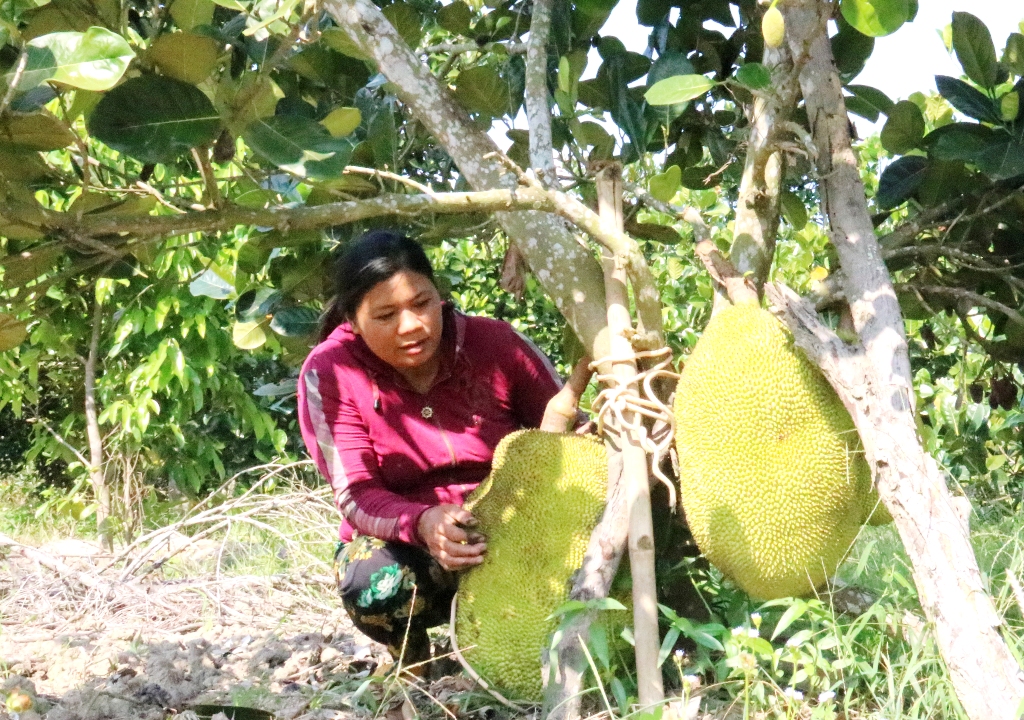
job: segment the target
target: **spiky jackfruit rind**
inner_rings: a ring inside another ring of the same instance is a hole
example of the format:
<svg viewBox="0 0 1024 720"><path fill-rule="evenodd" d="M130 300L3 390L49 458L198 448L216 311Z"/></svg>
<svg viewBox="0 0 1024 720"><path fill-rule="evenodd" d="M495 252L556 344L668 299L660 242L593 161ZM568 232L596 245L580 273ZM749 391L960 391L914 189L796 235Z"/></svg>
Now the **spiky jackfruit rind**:
<svg viewBox="0 0 1024 720"><path fill-rule="evenodd" d="M834 572L876 504L877 496L871 490L870 474L852 418L819 370L794 345L792 336L774 316L755 305L735 305L714 316L684 367L675 398L676 433L682 506L696 542L709 561L751 595L760 599L806 595L821 586Z"/></svg>
<svg viewBox="0 0 1024 720"><path fill-rule="evenodd" d="M513 699L534 701L542 698L541 656L558 621L549 617L567 598L571 579L582 563L591 534L603 511L607 489L607 456L603 444L595 438L527 430L511 434L501 442L495 452L492 473L468 499L465 505L479 521L478 529L487 536L487 552L484 563L466 572L460 579L455 633L464 657L484 679Z"/></svg>

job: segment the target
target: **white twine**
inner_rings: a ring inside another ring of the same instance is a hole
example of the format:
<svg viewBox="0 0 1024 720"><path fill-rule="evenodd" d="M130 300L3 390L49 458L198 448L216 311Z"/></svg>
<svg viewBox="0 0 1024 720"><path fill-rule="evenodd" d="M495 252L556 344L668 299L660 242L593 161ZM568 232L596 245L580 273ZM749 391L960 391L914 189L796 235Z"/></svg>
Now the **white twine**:
<svg viewBox="0 0 1024 720"><path fill-rule="evenodd" d="M632 432L650 458L651 472L668 490L670 507L676 507L676 491L672 480L663 473L660 466L670 450L674 436L674 415L671 409L659 399L651 384L656 378L663 377L678 381L680 375L671 370L672 354L668 347L657 349L603 357L590 364L591 370L605 364L636 363L640 359L662 358L647 370L640 370L623 385L623 379L613 373L597 374L595 379L606 387L595 397L594 406L598 408L597 425L599 435L609 433L620 436L626 431ZM653 420L653 432L648 431L645 419ZM626 421L626 413L632 414L632 421ZM667 432L659 432L659 421Z"/></svg>

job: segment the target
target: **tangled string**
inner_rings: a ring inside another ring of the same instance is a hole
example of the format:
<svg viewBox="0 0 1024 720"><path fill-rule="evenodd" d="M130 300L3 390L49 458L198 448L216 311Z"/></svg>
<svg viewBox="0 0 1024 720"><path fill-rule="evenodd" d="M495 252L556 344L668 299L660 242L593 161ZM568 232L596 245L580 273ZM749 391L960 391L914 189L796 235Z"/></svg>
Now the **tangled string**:
<svg viewBox="0 0 1024 720"><path fill-rule="evenodd" d="M651 472L668 489L670 506L675 508L676 494L674 483L661 469L662 461L669 453L674 435L674 416L672 410L659 399L652 386L655 379L662 377L678 381L679 375L672 370L672 354L668 347L657 349L603 357L591 363L590 367L595 370L604 364L635 363L638 368L637 373L624 384L623 379L613 373L596 373L596 380L604 386L595 399L594 406L598 408L597 425L599 435L607 432L620 437L625 433L631 433L650 458ZM662 358L648 368L641 371L639 360Z"/></svg>

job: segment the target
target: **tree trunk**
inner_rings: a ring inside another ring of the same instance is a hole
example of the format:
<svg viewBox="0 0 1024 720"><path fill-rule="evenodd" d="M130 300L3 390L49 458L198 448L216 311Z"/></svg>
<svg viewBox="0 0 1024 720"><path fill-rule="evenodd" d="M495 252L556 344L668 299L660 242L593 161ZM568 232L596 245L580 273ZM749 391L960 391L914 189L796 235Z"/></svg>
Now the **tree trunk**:
<svg viewBox="0 0 1024 720"><path fill-rule="evenodd" d="M817 0L782 0L788 43L797 67L818 157L821 196L845 279L845 292L861 345L848 347L818 323L812 309L775 291L774 300L793 311L786 316L800 344L821 366L854 418L881 497L891 514L910 558L922 608L935 630L936 640L956 692L968 715L976 720L1015 720L1024 694L1024 677L997 629L1002 622L986 590L967 533L954 508L941 471L922 446L917 433L911 373L901 312L875 235L849 134L849 122L826 28L833 5Z"/></svg>
<svg viewBox="0 0 1024 720"><path fill-rule="evenodd" d="M540 180L546 187L555 188L558 184L553 149L548 88L548 40L550 31L553 0L533 0L529 38L527 46L524 104L528 122L530 163Z"/></svg>
<svg viewBox="0 0 1024 720"><path fill-rule="evenodd" d="M745 108L750 128L743 174L739 191L734 229L734 237L730 250L730 260L740 275L750 274L758 290L767 278L775 252L775 245L778 228L782 171L782 156L777 144L782 122L787 119L797 100L797 85L787 48L774 49L765 47L764 63L772 70L773 86L756 93L753 102Z"/></svg>
<svg viewBox="0 0 1024 720"><path fill-rule="evenodd" d="M99 426L95 398L95 390L99 343L103 317L102 306L97 298L95 305L90 342L84 368L84 405L87 435L89 446L89 476L97 506L96 515L97 529L104 545L109 551L113 544L110 530L111 500L110 490L105 477L102 438Z"/></svg>

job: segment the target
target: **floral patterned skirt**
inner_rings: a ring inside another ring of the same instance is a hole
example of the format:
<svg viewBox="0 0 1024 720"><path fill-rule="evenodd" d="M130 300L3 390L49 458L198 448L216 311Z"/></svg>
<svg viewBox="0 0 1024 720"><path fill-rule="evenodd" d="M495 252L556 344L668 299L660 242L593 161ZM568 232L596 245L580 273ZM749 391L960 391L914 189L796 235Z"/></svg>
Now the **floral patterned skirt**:
<svg viewBox="0 0 1024 720"><path fill-rule="evenodd" d="M402 543L391 543L370 537L357 535L349 543L339 546L335 554L334 568L344 607L357 628L372 639L386 645L391 655L405 667L426 661L430 656L430 645L426 629L449 622L451 601L457 588L457 576L441 567L424 549Z"/></svg>

